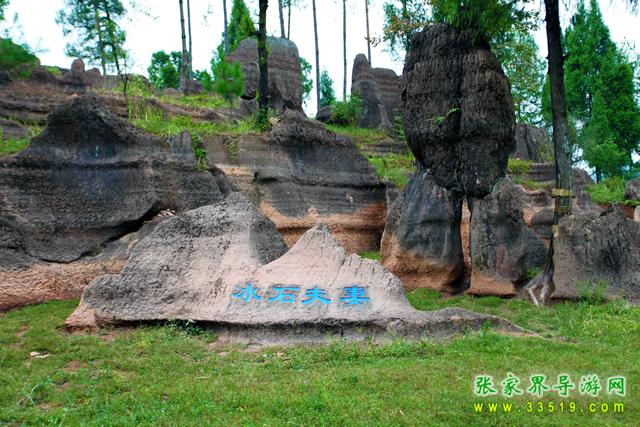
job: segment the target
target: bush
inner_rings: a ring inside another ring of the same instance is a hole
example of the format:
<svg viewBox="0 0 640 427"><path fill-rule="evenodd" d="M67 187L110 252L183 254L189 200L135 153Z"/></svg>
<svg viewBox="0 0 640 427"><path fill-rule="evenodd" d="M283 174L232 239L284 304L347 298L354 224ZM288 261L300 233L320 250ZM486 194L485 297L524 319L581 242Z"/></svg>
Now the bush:
<svg viewBox="0 0 640 427"><path fill-rule="evenodd" d="M339 101L334 103L332 111L332 116L331 121L336 124L343 126L356 125L362 114L363 107L360 97L354 94L349 97L347 101Z"/></svg>
<svg viewBox="0 0 640 427"><path fill-rule="evenodd" d="M39 61L37 57L30 52L29 48L25 45L21 45L14 43L10 38L0 38L0 71L7 71L12 75L20 78L24 78L28 77L33 69L39 65Z"/></svg>
<svg viewBox="0 0 640 427"><path fill-rule="evenodd" d="M516 158L508 158L508 173L512 175L522 175L527 174L530 170L532 162L531 161L523 160Z"/></svg>
<svg viewBox="0 0 640 427"><path fill-rule="evenodd" d="M607 203L616 204L624 202L624 196L625 182L623 178L619 176L614 176L605 179L598 183L587 187L587 189L594 203Z"/></svg>

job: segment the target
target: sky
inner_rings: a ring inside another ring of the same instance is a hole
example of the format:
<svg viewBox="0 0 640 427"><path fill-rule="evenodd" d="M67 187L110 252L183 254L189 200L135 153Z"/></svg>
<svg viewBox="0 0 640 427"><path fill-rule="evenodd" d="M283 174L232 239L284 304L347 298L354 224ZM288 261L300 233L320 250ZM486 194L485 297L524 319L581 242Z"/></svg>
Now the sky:
<svg viewBox="0 0 640 427"><path fill-rule="evenodd" d="M181 35L178 0L122 0L129 13L122 24L127 34L126 46L132 57L132 72L146 75L152 53L159 50L181 50ZM11 0L5 14L7 21L0 26L3 31L8 29L11 36L31 46L44 64L68 68L73 60L64 54L64 47L69 38L65 39L61 27L55 21L56 12L64 7L64 0ZM340 97L342 93L343 70L342 41L342 2L338 0L317 0L320 54L320 68L328 70L335 83L336 94ZM208 69L212 53L221 40L223 29L222 0L191 0L191 9L194 69ZM634 15L628 11L625 0L605 0L599 2L605 22L609 26L613 40L620 45L625 41L640 50L640 14ZM347 0L347 91L350 91L351 71L353 60L358 53L366 53L365 0ZM303 7L293 9L291 23L291 39L298 47L300 55L315 67L315 51L311 0L302 0ZM374 67L390 68L400 75L403 65L401 61L394 61L384 45L372 47L372 62ZM386 0L370 0L370 25L372 36L381 37L383 25L382 7ZM269 2L267 25L270 35L279 35L278 1L273 0ZM546 56L546 40L543 21L541 27L535 34L542 56ZM569 9L561 10L562 22L566 26L577 2L572 0ZM315 88L304 109L310 114L315 113ZM245 0L256 21L258 0ZM543 4L541 0L534 7L543 12ZM230 14L232 0L227 0ZM311 77L315 78L315 68Z"/></svg>

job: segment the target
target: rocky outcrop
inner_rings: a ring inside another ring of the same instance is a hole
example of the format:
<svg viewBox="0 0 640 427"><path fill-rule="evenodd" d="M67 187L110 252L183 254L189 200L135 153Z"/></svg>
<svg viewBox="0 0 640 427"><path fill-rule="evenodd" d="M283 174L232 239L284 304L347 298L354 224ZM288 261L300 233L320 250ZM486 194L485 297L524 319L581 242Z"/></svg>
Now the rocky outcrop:
<svg viewBox="0 0 640 427"><path fill-rule="evenodd" d="M89 94L78 98L50 114L47 127L41 135L33 139L29 147L16 155L3 157L0 161L0 227L2 234L0 241L0 290L7 296L0 309L42 300L41 294L58 297L76 296L83 284L100 272L118 270L124 257L96 257L113 241L136 230L163 210L186 210L220 200L230 191L222 171L214 167L199 173L190 137L186 133L165 141L151 136L131 126L108 111L97 96ZM66 267L57 267L45 262L70 263L80 259L84 262ZM89 265L84 273L79 271L83 265ZM33 280L37 274L43 277Z"/></svg>
<svg viewBox="0 0 640 427"><path fill-rule="evenodd" d="M352 72L352 82L351 93L358 96L362 102L363 111L358 123L360 127L386 129L392 129L395 116L399 114L402 107L402 101L400 97L400 80L393 70L378 68L372 68L365 54L358 54L354 61Z"/></svg>
<svg viewBox="0 0 640 427"><path fill-rule="evenodd" d="M86 290L80 306L65 324L71 329L116 323L171 319L181 319L204 322L217 333L221 342L243 342L253 344L284 344L342 339L357 340L368 338L382 341L397 335L419 340L427 336L448 336L466 329L478 329L484 321L496 327L514 331L519 329L501 319L457 309L448 309L427 313L414 310L406 300L400 281L379 264L345 252L322 224L309 230L289 252L265 265L260 266L275 254L266 243L272 241L278 233L246 203L244 207L234 194L225 202L191 211L163 223L136 248L131 260L121 274L97 278ZM239 214L246 207L249 213Z"/></svg>
<svg viewBox="0 0 640 427"><path fill-rule="evenodd" d="M95 326L97 322L136 320L181 319L203 320L207 318L216 302L230 286L245 279L254 269L279 257L287 251L284 242L270 221L257 212L256 208L243 196L238 193L232 193L225 199L213 205L203 206L168 219L159 224L151 233L136 246L127 265L120 274L102 276L93 281L86 289L79 307L67 321L67 328L74 329Z"/></svg>
<svg viewBox="0 0 640 427"><path fill-rule="evenodd" d="M327 225L349 252L378 249L385 222L385 186L379 180L371 166L350 140L326 129L322 124L289 111L274 126L272 131L258 135L204 138L203 142L209 160L223 170L235 190L244 194L259 208L261 212L274 222L290 247L304 232L321 222Z"/></svg>
<svg viewBox="0 0 640 427"><path fill-rule="evenodd" d="M414 35L406 58L402 82L402 94L404 105L405 136L418 161L424 165L439 186L480 198L490 193L497 179L505 175L508 156L514 149L515 118L509 83L498 61L487 43L477 40L475 44L467 32L457 30L444 24L435 24Z"/></svg>
<svg viewBox="0 0 640 427"><path fill-rule="evenodd" d="M553 146L548 134L544 128L534 126L523 123L518 123L516 127L515 137L516 147L512 157L535 162L542 162L549 161L553 156Z"/></svg>
<svg viewBox="0 0 640 427"><path fill-rule="evenodd" d="M398 196L388 210L387 221L381 244L381 263L393 273L400 278L408 289L425 287L448 292L459 290L464 271L463 255L460 229L462 197L437 185L422 168L418 167L417 171L410 181L403 195Z"/></svg>
<svg viewBox="0 0 640 427"><path fill-rule="evenodd" d="M475 199L470 203L471 211L471 219L469 227L469 233L471 261L471 277L469 293L512 296L517 294L516 284L521 283L528 269L543 267L547 252L545 245L524 222L523 208L526 202L526 195L521 187L513 185L507 177L497 183L491 194L481 199Z"/></svg>
<svg viewBox="0 0 640 427"><path fill-rule="evenodd" d="M636 178L627 182L625 187L624 198L630 200L640 201L640 178Z"/></svg>
<svg viewBox="0 0 640 427"><path fill-rule="evenodd" d="M302 94L301 69L297 47L292 41L281 38L268 37L267 41L268 49L268 55L267 60L268 66L269 100L271 107L281 112L287 109L302 111ZM240 42L236 50L226 56L227 60L237 62L241 64L244 76L244 93L242 97L248 100L255 100L259 84L258 51L257 40L253 38L248 38Z"/></svg>
<svg viewBox="0 0 640 427"><path fill-rule="evenodd" d="M33 139L29 147L17 155L3 158L0 170L1 199L0 210L5 223L16 237L12 247L38 259L61 262L69 262L95 250L103 243L120 236L163 209L185 210L220 200L228 190L222 171L214 167L204 172L198 172L190 136L183 134L167 142L154 138L123 121L108 111L95 95L85 95L58 109L49 116L48 124L43 134Z"/></svg>
<svg viewBox="0 0 640 427"><path fill-rule="evenodd" d="M556 287L554 298L574 298L586 293L600 290L610 296L620 296L633 300L640 300L640 223L626 218L620 210L611 208L600 215L592 213L568 216L559 221L558 234L554 244L554 263L555 267L554 280Z"/></svg>

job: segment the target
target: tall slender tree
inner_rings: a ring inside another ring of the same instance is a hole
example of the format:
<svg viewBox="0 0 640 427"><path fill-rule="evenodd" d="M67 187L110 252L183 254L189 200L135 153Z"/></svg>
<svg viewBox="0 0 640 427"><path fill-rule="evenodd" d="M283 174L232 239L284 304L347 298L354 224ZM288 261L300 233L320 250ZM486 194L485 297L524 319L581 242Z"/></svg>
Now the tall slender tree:
<svg viewBox="0 0 640 427"><path fill-rule="evenodd" d="M188 43L188 67L187 74L189 79L193 79L192 49L192 42L191 21L190 4L190 0L187 0L187 9Z"/></svg>
<svg viewBox="0 0 640 427"><path fill-rule="evenodd" d="M278 0L279 18L280 24L281 36L282 38L286 38L285 27L284 21L283 0Z"/></svg>
<svg viewBox="0 0 640 427"><path fill-rule="evenodd" d="M223 39L224 43L224 53L227 54L229 53L229 47L228 28L228 24L227 5L227 1L223 0L223 5L224 27Z"/></svg>
<svg viewBox="0 0 640 427"><path fill-rule="evenodd" d="M188 65L187 56L187 46L186 41L185 22L184 15L183 0L179 0L180 15L181 31L181 40L182 44L181 59L180 84L180 89L184 95L186 93L187 87L187 69Z"/></svg>
<svg viewBox="0 0 640 427"><path fill-rule="evenodd" d="M343 101L346 101L347 91L347 37L346 14L346 0L342 0L343 12Z"/></svg>
<svg viewBox="0 0 640 427"><path fill-rule="evenodd" d="M268 107L269 103L268 96L268 67L267 58L268 54L267 49L267 16L268 0L259 0L259 19L258 42L259 76L258 111L258 124L263 129L268 128Z"/></svg>
<svg viewBox="0 0 640 427"><path fill-rule="evenodd" d="M315 46L316 78L316 88L317 106L318 111L321 107L320 102L320 75L319 52L318 29L317 23L316 6L316 1L312 0L312 9L314 29Z"/></svg>
<svg viewBox="0 0 640 427"><path fill-rule="evenodd" d="M371 39L370 35L369 14L369 0L365 0L365 6L366 28L366 32L367 50L369 63L372 65L371 50Z"/></svg>
<svg viewBox="0 0 640 427"><path fill-rule="evenodd" d="M65 0L65 8L59 11L56 17L56 22L62 25L64 36L73 35L77 38L66 45L65 52L68 56L81 58L87 60L91 64L101 65L103 76L110 69L116 68L115 59L122 60L125 53L123 46L126 39L126 34L118 25L118 20L125 15L126 11L120 0Z"/></svg>
<svg viewBox="0 0 640 427"><path fill-rule="evenodd" d="M287 34L286 38L289 39L290 39L291 24L291 14L292 0L285 0L287 3Z"/></svg>

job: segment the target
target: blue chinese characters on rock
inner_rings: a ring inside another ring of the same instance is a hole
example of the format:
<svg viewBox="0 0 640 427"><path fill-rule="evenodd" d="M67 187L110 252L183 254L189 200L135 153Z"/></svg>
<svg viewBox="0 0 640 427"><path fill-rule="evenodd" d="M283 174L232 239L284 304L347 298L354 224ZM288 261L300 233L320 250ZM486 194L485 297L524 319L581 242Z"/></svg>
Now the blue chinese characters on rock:
<svg viewBox="0 0 640 427"><path fill-rule="evenodd" d="M242 284L236 285L231 295L231 300L239 300L245 303L251 303L255 301L266 301L272 303L287 305L291 305L299 303L303 306L311 306L316 305L327 306L331 304L340 304L347 307L361 307L366 305L371 300L367 294L367 288L356 284L352 284L342 287L339 294L331 296L327 290L317 286L306 288L302 288L297 285L284 285L278 284L264 290L261 289L250 281L248 281Z"/></svg>

